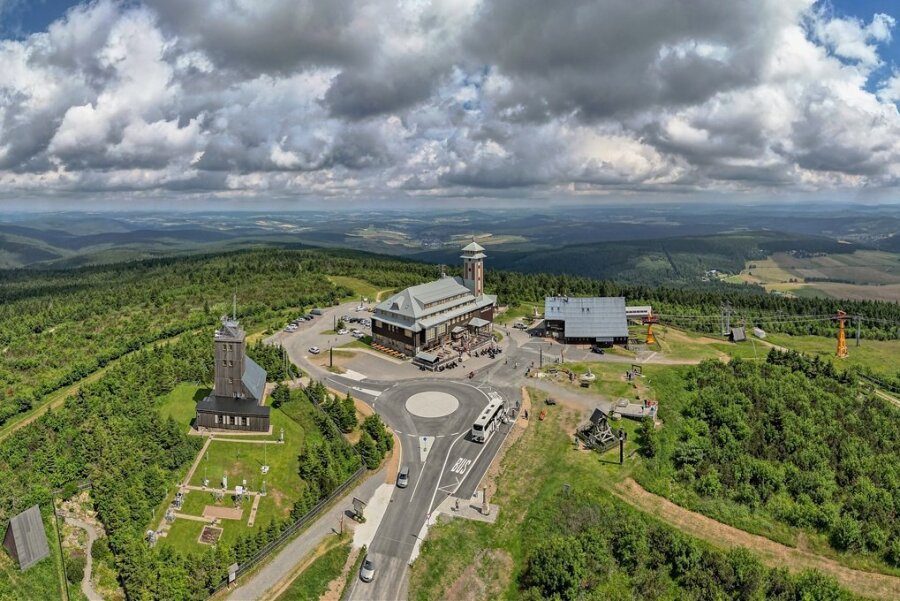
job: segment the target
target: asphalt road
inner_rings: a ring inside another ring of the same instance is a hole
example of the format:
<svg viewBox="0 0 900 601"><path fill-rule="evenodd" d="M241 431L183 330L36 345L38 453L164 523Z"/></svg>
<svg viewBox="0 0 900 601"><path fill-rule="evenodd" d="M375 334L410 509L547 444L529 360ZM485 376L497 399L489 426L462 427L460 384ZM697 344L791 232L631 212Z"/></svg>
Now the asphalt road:
<svg viewBox="0 0 900 601"><path fill-rule="evenodd" d="M540 347L527 333L505 328L504 352L498 360L477 370L473 379L465 379L470 368L460 369L460 380L453 379L454 373L428 378L404 364L399 366L383 360L379 373L336 375L309 361L308 347L319 346L325 353L330 345L343 343L343 339L319 333L331 327L335 317L353 311L354 302L328 310L313 322L304 324L294 334L279 333L268 340L284 345L292 361L318 379L341 392L347 391L371 405L398 435L402 448L402 463L410 468L410 483L406 489L395 488L368 551L376 567L376 576L371 584L355 579L348 598L356 600L395 600L407 598L409 564L431 513L448 495L467 500L472 497L512 425L503 425L485 445L471 441L469 434L473 422L488 402L487 392L493 390L501 394L508 409L517 405L522 384L536 385L536 381L524 379L526 368L531 362L538 363ZM406 410L406 400L420 392L440 392L452 395L459 402L458 409L443 417L425 419ZM572 396L571 392L548 382L541 382L541 387ZM587 407L598 404L595 397L580 399ZM560 345L548 345L547 352L553 346L558 354ZM424 455L421 449L423 444L429 449Z"/></svg>
<svg viewBox="0 0 900 601"><path fill-rule="evenodd" d="M410 468L410 480L408 488L394 488L389 505L367 553L376 566L376 578L369 584L356 579L348 599L369 600L406 599L407 571L416 543L429 516L447 496L454 495L467 499L471 497L497 451L510 425L504 425L485 445L472 441L470 434L472 424L488 402L488 386L444 380L423 379L395 384L385 391L375 403L375 408L401 439L403 463ZM419 417L407 411L405 404L410 397L421 392L439 392L452 395L460 402L458 408L449 416L434 418Z"/></svg>

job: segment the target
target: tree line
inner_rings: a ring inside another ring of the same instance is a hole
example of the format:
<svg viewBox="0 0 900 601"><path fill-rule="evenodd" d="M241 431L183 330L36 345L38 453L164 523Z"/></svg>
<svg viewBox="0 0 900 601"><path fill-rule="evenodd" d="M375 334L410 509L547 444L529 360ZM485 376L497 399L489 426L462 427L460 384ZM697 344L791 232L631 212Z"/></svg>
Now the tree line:
<svg viewBox="0 0 900 601"><path fill-rule="evenodd" d="M821 532L836 550L872 556L891 565L900 566L900 434L900 410L859 384L852 372L837 370L830 361L772 349L764 363L733 360L728 364L710 360L688 370L680 391L665 400L660 415L666 425L662 430L642 427L639 442L649 465L643 477L658 491L673 486L724 507L735 504L789 526Z"/></svg>

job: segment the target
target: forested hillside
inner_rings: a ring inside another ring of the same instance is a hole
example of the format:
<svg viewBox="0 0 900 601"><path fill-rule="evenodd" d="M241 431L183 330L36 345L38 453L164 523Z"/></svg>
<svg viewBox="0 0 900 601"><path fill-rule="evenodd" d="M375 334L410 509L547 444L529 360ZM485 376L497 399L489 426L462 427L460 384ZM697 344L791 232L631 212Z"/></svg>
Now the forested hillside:
<svg viewBox="0 0 900 601"><path fill-rule="evenodd" d="M81 378L141 345L197 328L215 326L220 315L231 310L231 295L238 296L237 313L246 324L278 327L291 312L321 304L330 305L351 292L328 282L327 275L355 276L385 288L398 288L432 279L438 275L434 265L351 251L331 250L278 250L266 249L218 255L183 257L56 271L0 271L0 424L39 403L48 393ZM626 296L631 303L652 303L658 313L671 314L665 319L694 331L713 332L719 328L719 307L724 302L731 303L737 318L769 330L797 334L831 334L836 326L822 317L841 309L868 319L862 325L863 338L886 339L900 337L900 305L895 303L843 302L821 299L787 299L764 294L762 290L721 289L653 288L565 275L515 273L490 269L487 273L487 288L498 295L501 305L540 300L550 294ZM818 320L790 321L785 316L819 316Z"/></svg>
<svg viewBox="0 0 900 601"><path fill-rule="evenodd" d="M740 506L758 521L774 520L785 525L821 533L834 549L870 556L900 568L900 429L900 409L857 385L851 374L836 370L831 363L772 349L765 363L707 361L690 370L681 386L682 391L664 399L660 416L666 426L660 431L645 427L641 442L648 464L643 481L660 494L675 495L680 501L712 511L719 520L731 513L729 507Z"/></svg>

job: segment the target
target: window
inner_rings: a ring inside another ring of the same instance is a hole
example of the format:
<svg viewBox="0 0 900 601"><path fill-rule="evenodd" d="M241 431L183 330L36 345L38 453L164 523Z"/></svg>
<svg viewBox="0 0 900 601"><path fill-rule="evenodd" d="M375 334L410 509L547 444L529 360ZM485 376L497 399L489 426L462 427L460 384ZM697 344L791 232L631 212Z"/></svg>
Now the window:
<svg viewBox="0 0 900 601"><path fill-rule="evenodd" d="M217 414L215 414L214 417L214 424L218 425L220 422L220 416Z"/></svg>

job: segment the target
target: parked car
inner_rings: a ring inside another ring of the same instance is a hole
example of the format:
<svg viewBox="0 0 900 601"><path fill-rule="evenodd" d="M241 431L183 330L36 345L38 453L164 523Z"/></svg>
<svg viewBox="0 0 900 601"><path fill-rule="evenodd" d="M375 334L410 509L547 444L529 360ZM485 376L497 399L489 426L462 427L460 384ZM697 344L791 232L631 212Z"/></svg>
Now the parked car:
<svg viewBox="0 0 900 601"><path fill-rule="evenodd" d="M527 327L524 323L520 322L516 322L513 327L517 329L523 330L527 329Z"/></svg>
<svg viewBox="0 0 900 601"><path fill-rule="evenodd" d="M400 488L406 488L409 483L409 466L402 466L398 474L397 479L396 485Z"/></svg>
<svg viewBox="0 0 900 601"><path fill-rule="evenodd" d="M345 335L349 333L349 332L347 329L343 328L337 331L338 336L339 335Z"/></svg>
<svg viewBox="0 0 900 601"><path fill-rule="evenodd" d="M313 346L308 349L308 353L309 352L312 354L318 354L322 351L321 350L319 347Z"/></svg>
<svg viewBox="0 0 900 601"><path fill-rule="evenodd" d="M354 338L359 339L365 337L365 334L361 332L356 332L351 334Z"/></svg>
<svg viewBox="0 0 900 601"><path fill-rule="evenodd" d="M370 582L374 579L375 571L375 566L371 559L370 560L367 556L364 561L360 570L360 579L365 582Z"/></svg>
<svg viewBox="0 0 900 601"><path fill-rule="evenodd" d="M598 346L592 346L591 351L592 352L597 354L601 354L601 355L605 353L604 349Z"/></svg>

